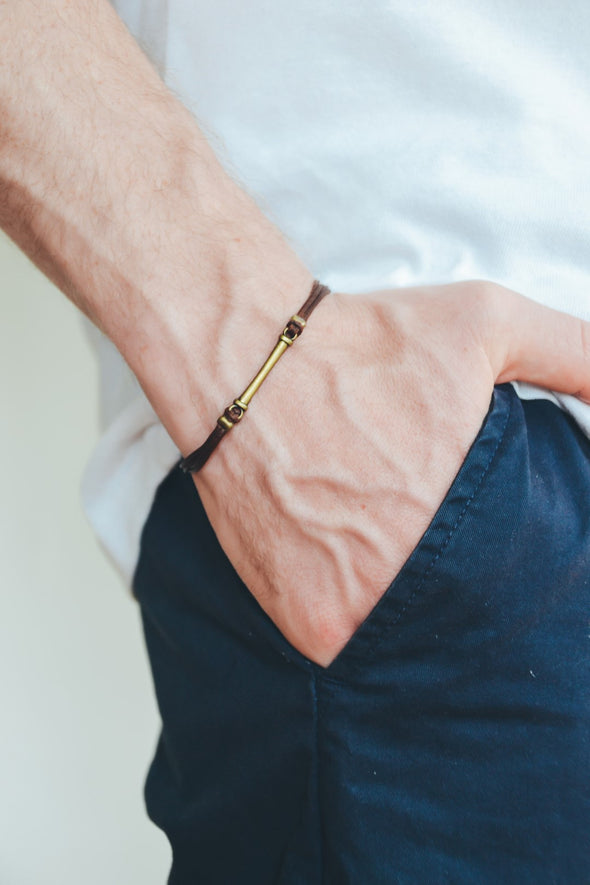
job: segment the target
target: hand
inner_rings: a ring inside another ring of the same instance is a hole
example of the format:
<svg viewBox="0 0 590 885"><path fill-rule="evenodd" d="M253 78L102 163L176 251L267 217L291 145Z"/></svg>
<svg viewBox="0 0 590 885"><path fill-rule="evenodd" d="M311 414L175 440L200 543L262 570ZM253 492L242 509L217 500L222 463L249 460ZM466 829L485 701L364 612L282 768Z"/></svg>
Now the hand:
<svg viewBox="0 0 590 885"><path fill-rule="evenodd" d="M308 658L328 666L385 591L421 537L443 499L487 413L494 384L518 378L590 399L590 324L539 305L503 287L479 280L446 285L387 290L361 295L329 294L313 313L303 335L262 385L244 421L224 440L194 479L212 526L238 574L290 643Z"/></svg>

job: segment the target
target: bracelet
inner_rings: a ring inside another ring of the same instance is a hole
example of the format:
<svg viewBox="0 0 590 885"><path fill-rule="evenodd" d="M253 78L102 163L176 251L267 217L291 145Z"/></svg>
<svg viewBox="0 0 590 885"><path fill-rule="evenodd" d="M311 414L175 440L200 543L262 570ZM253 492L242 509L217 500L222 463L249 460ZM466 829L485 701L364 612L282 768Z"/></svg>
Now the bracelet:
<svg viewBox="0 0 590 885"><path fill-rule="evenodd" d="M271 353L256 375L241 394L228 406L217 420L216 426L204 443L185 458L180 459L179 466L185 473L196 472L201 469L220 441L243 417L250 402L264 380L283 354L301 334L311 313L324 296L332 290L315 279L309 296L297 314L290 318Z"/></svg>

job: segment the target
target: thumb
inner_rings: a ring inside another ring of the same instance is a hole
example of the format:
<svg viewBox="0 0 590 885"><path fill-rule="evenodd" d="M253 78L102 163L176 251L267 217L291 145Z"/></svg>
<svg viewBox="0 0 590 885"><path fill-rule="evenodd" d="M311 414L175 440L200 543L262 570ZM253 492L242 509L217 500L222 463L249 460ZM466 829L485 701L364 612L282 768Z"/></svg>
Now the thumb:
<svg viewBox="0 0 590 885"><path fill-rule="evenodd" d="M494 311L496 332L500 337L488 352L498 383L515 380L525 381L553 390L572 394L590 405L590 323L579 318L542 305L514 291L497 286L499 290Z"/></svg>

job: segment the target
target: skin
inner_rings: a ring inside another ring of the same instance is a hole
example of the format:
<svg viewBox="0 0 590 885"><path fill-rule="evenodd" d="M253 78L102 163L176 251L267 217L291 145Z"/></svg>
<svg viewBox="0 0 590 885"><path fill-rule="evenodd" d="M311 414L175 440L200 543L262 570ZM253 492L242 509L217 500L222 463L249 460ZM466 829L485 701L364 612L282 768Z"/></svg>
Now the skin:
<svg viewBox="0 0 590 885"><path fill-rule="evenodd" d="M250 197L221 167L193 117L167 89L105 0L0 0L0 225L61 290L111 338L129 364L180 452L186 455L206 438L220 413L253 377L287 320L306 299L314 276ZM538 305L520 294L487 281L472 281L356 294L332 293L316 308L302 336L264 382L247 415L194 478L210 521L225 551L252 594L297 650L327 667L374 606L419 540L447 491L486 415L494 383L519 379L590 399L590 327L580 320Z"/></svg>

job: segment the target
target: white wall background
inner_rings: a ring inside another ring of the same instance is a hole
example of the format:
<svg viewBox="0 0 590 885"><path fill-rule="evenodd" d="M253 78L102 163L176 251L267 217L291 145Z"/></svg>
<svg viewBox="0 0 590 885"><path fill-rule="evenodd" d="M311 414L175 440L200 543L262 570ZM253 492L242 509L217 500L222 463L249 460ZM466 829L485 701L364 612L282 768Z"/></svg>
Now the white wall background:
<svg viewBox="0 0 590 885"><path fill-rule="evenodd" d="M78 312L0 232L0 885L164 885L171 864L167 839L148 821L143 804L143 782L155 745L159 725L137 607L99 549L78 502L81 470L97 436L97 378L92 356L85 339Z"/></svg>

